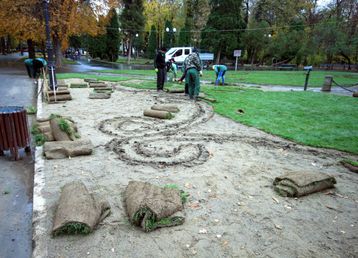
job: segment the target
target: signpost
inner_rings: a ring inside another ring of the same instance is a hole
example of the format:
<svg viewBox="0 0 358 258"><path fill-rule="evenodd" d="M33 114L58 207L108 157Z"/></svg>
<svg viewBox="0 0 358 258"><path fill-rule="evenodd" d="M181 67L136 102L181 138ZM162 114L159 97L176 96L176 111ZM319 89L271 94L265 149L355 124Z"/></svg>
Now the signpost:
<svg viewBox="0 0 358 258"><path fill-rule="evenodd" d="M307 89L309 78L311 70L312 72L313 67L311 66L305 66L304 69L305 70L307 71L306 76L304 87L304 91L308 90Z"/></svg>
<svg viewBox="0 0 358 258"><path fill-rule="evenodd" d="M235 71L237 71L238 61L238 57L242 56L241 55L242 50L241 52L241 50L234 50L234 57L236 57L235 67Z"/></svg>

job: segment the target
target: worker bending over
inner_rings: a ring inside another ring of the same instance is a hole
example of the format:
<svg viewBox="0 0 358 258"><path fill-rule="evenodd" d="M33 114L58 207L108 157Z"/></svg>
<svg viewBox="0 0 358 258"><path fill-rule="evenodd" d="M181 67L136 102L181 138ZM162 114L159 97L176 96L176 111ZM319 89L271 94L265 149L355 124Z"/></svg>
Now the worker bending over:
<svg viewBox="0 0 358 258"><path fill-rule="evenodd" d="M213 65L213 67L212 67L216 74L216 80L215 85L218 85L221 78L222 82L222 85L224 85L225 81L225 74L227 70L227 67L224 65Z"/></svg>

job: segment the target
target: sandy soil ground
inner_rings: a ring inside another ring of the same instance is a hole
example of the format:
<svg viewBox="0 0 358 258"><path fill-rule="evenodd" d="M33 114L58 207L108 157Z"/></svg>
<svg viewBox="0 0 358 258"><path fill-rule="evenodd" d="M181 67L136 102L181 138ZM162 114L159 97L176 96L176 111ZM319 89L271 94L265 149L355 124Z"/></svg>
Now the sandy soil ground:
<svg viewBox="0 0 358 258"><path fill-rule="evenodd" d="M339 165L338 161L343 157L358 158L348 154L331 150L311 148L296 144L243 125L215 114L210 106L203 102L193 102L178 94L158 93L154 91L130 89L118 86L110 99L104 100L87 99L91 89L71 89L73 100L63 104L44 105L43 117L55 113L70 116L76 121L82 138L90 138L95 147L94 155L61 160L45 160L42 177L44 185L33 198L42 198L43 214L34 213L34 257L334 257L358 257L358 176ZM150 233L145 233L129 224L122 200L124 189L130 180L148 181L159 186L174 183L191 195L185 205L186 221L182 226L161 229ZM74 180L82 180L91 191L100 194L109 201L112 207L112 214L103 221L95 232L86 236L68 236L52 238L50 234L53 217L61 186ZM275 177L288 171L316 171L333 175L337 181L336 188L297 199L280 197L273 191L272 184ZM176 104L180 109L174 119L166 121L143 117L143 111L156 103Z"/></svg>

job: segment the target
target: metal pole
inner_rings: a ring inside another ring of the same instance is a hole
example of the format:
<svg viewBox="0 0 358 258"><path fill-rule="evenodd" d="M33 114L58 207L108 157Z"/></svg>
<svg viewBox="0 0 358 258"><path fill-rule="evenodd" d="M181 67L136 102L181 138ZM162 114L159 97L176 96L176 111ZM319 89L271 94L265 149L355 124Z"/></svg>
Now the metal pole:
<svg viewBox="0 0 358 258"><path fill-rule="evenodd" d="M306 77L304 87L304 91L308 90L307 89L309 79L310 71L312 70L309 69L306 74Z"/></svg>
<svg viewBox="0 0 358 258"><path fill-rule="evenodd" d="M46 31L46 46L48 58L48 69L50 85L50 88L54 91L55 95L55 102L56 100L56 95L57 83L55 69L55 64L53 56L53 47L52 43L51 38L49 23L49 13L48 8L49 0L43 0L44 10L45 25Z"/></svg>
<svg viewBox="0 0 358 258"><path fill-rule="evenodd" d="M237 71L238 61L238 57L236 57L235 67L235 71Z"/></svg>

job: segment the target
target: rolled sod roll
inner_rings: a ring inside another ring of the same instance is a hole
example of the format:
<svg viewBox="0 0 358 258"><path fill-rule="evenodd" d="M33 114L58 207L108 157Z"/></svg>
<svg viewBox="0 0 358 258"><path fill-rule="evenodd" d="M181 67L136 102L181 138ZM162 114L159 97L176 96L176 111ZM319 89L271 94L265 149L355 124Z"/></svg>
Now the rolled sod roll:
<svg viewBox="0 0 358 258"><path fill-rule="evenodd" d="M37 120L36 120L38 123L49 122L51 119L48 117L44 118L37 118Z"/></svg>
<svg viewBox="0 0 358 258"><path fill-rule="evenodd" d="M153 110L155 110L171 112L175 113L180 111L178 107L175 105L161 104L163 105L154 105L150 108Z"/></svg>
<svg viewBox="0 0 358 258"><path fill-rule="evenodd" d="M167 89L167 92L170 93L183 93L186 91L183 89Z"/></svg>
<svg viewBox="0 0 358 258"><path fill-rule="evenodd" d="M352 96L354 97L358 97L358 92L354 92Z"/></svg>
<svg viewBox="0 0 358 258"><path fill-rule="evenodd" d="M152 117L154 118L165 119L169 119L173 118L173 116L170 112L164 111L155 110L149 109L151 110L145 110L143 114L144 114L144 116Z"/></svg>
<svg viewBox="0 0 358 258"><path fill-rule="evenodd" d="M111 97L111 93L98 93L94 92L96 93L90 93L89 98L92 99L109 99Z"/></svg>
<svg viewBox="0 0 358 258"><path fill-rule="evenodd" d="M207 97L203 97L199 96L199 98L210 102L216 102L216 99Z"/></svg>
<svg viewBox="0 0 358 258"><path fill-rule="evenodd" d="M40 124L39 123L38 129L41 130L39 131L43 133L47 132L51 132L52 130L50 126L50 122L45 122Z"/></svg>
<svg viewBox="0 0 358 258"><path fill-rule="evenodd" d="M59 101L72 100L72 99L71 95L67 94L63 95L56 95L56 101ZM50 96L48 100L50 101L48 102L52 102L55 101L55 96Z"/></svg>
<svg viewBox="0 0 358 258"><path fill-rule="evenodd" d="M67 90L60 90L56 91L56 95L66 95L70 94L70 91L66 89ZM54 96L55 94L55 92L51 91L48 92L49 96Z"/></svg>
<svg viewBox="0 0 358 258"><path fill-rule="evenodd" d="M89 83L90 88L106 88L107 86L107 84L105 83L98 82L96 83Z"/></svg>
<svg viewBox="0 0 358 258"><path fill-rule="evenodd" d="M88 88L88 84L86 83L72 83L71 85L70 83L70 88Z"/></svg>
<svg viewBox="0 0 358 258"><path fill-rule="evenodd" d="M85 77L84 82L92 83L96 83L99 81L97 79L91 78L86 78Z"/></svg>

